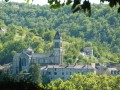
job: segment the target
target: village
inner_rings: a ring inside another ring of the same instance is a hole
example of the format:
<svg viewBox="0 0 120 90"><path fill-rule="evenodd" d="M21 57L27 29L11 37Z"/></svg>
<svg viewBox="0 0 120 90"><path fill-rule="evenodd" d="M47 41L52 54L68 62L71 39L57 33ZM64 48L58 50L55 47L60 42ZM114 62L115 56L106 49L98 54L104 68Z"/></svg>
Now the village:
<svg viewBox="0 0 120 90"><path fill-rule="evenodd" d="M63 57L62 59L63 54L62 49L62 39L59 31L56 31L56 33L54 37L54 45L52 53L45 54L41 54L35 53L34 52L30 47L30 45L29 44L28 49L24 50L23 51L23 52L15 54L13 57L13 62L8 64L1 65L0 68L0 72L7 72L13 74L11 75L16 75L20 73L22 71L28 72L29 70L29 68L32 63L36 63L40 64L41 68L40 66L41 74L42 78L47 78L51 81L60 78L64 80L68 80L69 79L71 75L78 74L80 74L85 75L89 73L93 73L99 75L108 74L106 75L111 75L115 76L120 74L120 68L119 64L109 63L92 63L80 64L74 63L70 65L65 65L63 62ZM94 54L92 47L85 47L83 51L82 53L81 51L81 55L88 58L95 58L93 52Z"/></svg>

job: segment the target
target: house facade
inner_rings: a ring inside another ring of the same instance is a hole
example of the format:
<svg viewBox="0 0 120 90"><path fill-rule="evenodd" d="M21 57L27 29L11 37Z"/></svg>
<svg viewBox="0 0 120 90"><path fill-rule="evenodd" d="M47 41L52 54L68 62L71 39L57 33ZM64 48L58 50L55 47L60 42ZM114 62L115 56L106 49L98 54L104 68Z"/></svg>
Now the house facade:
<svg viewBox="0 0 120 90"><path fill-rule="evenodd" d="M50 81L60 78L64 80L65 80L69 79L71 75L77 74L81 74L85 75L89 73L90 72L96 73L95 72L95 68L90 65L71 65L67 66L61 65L47 65L49 66L45 66L41 68L42 77L45 77L49 79Z"/></svg>

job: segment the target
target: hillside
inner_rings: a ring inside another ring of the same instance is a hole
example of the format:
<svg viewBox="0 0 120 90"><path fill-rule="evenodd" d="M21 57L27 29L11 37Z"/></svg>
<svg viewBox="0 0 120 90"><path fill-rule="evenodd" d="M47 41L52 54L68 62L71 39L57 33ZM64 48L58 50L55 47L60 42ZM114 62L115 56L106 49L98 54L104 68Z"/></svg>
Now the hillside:
<svg viewBox="0 0 120 90"><path fill-rule="evenodd" d="M92 8L92 13L91 17L88 17L82 12L75 13L73 14L70 9L70 6L65 6L65 7L54 10L49 8L49 6L29 5L25 4L9 3L0 3L0 27L8 29L6 30L8 31L4 34L0 34L0 64L11 62L14 54L17 53L21 52L23 49L27 48L28 42L28 38L29 38L31 45L35 52L40 53L44 53L51 50L53 43L53 39L55 32L55 30L59 30L61 32L63 40L64 58L64 62L67 63L75 63L78 59L79 63L84 61L82 57L82 60L80 55L79 57L79 52L83 50L84 47L88 46L93 48L94 50L94 56L97 57L99 62L109 61L114 62L119 62L120 60L120 29L120 14L116 13L118 12L113 9L115 8L111 9L109 6L103 5L93 5Z"/></svg>

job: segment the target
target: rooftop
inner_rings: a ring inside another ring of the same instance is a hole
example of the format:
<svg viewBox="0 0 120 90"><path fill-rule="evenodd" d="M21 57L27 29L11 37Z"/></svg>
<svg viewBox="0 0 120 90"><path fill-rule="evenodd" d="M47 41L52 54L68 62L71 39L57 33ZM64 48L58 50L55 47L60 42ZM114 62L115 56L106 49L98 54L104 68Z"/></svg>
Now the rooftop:
<svg viewBox="0 0 120 90"><path fill-rule="evenodd" d="M67 65L69 66L61 65L49 65L42 67L41 70L46 70L50 68L64 68L77 69L95 69L90 65Z"/></svg>
<svg viewBox="0 0 120 90"><path fill-rule="evenodd" d="M92 50L94 49L90 47L86 47L85 46L84 51L88 50Z"/></svg>
<svg viewBox="0 0 120 90"><path fill-rule="evenodd" d="M114 68L108 68L109 71L116 71L118 69Z"/></svg>

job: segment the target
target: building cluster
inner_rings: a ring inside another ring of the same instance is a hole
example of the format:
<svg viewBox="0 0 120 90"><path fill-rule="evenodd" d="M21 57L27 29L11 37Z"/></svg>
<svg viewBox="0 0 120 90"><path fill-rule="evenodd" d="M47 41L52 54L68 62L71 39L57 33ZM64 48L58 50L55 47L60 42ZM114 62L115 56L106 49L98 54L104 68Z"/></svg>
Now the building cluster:
<svg viewBox="0 0 120 90"><path fill-rule="evenodd" d="M111 63L107 63L101 64L99 63L95 65L96 70L96 74L100 75L104 74L111 75L115 75L113 76L117 75L120 75L120 65L118 64Z"/></svg>
<svg viewBox="0 0 120 90"><path fill-rule="evenodd" d="M11 69L12 71L12 64L11 63L7 63L9 64L0 65L0 73L3 73L1 72L6 73L12 73Z"/></svg>
<svg viewBox="0 0 120 90"><path fill-rule="evenodd" d="M22 71L29 72L30 65L33 63L37 63L40 64L41 68L41 73L43 78L47 78L51 81L57 79L57 78L61 78L61 79L65 80L69 79L71 75L78 74L82 74L84 75L91 72L99 75L104 74L112 75L116 75L120 74L120 68L112 67L111 66L106 64L106 65L91 63L92 64L80 65L75 64L73 65L65 65L63 64L63 60L62 55L63 57L62 48L62 39L59 32L57 31L54 38L54 42L53 51L52 49L51 53L43 54L34 53L34 52L29 45L28 49L24 50L23 51L23 52L15 54L13 58L13 62L11 66L11 64L6 66L0 66L0 70L3 71L5 70L12 71L12 74L15 75L16 75ZM89 56L93 57L93 49L89 47L85 47L87 48L84 48L84 54ZM9 66L10 67L6 69L7 66ZM8 70L11 69L13 70Z"/></svg>

